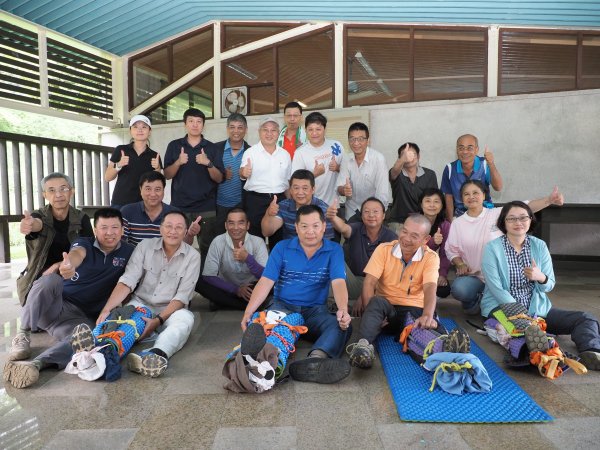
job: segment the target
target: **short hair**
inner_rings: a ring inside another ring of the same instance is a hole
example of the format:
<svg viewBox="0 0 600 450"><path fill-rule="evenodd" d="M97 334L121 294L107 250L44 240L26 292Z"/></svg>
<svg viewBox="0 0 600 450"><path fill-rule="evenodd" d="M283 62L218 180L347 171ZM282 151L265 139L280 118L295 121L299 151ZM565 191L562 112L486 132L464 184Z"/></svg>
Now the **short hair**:
<svg viewBox="0 0 600 450"><path fill-rule="evenodd" d="M505 220L510 210L514 207L525 209L531 220L530 226L527 233L531 233L537 224L537 220L534 214L529 205L522 201L512 201L505 204L502 209L499 216L496 224L499 230L504 234L506 234L506 227Z"/></svg>
<svg viewBox="0 0 600 450"><path fill-rule="evenodd" d="M246 128L247 126L247 121L246 117L242 114L238 113L233 113L228 116L226 124L229 126L231 122L239 122L243 123Z"/></svg>
<svg viewBox="0 0 600 450"><path fill-rule="evenodd" d="M426 229L429 230L426 235L430 235L431 229L430 230L431 224L428 218L421 214L411 214L406 218L405 223L410 220L411 221L419 225L427 225Z"/></svg>
<svg viewBox="0 0 600 450"><path fill-rule="evenodd" d="M430 197L436 195L441 199L441 210L437 215L431 227L430 235L434 236L432 235L437 231L441 224L445 220L446 212L446 205L445 194L441 190L437 188L433 188L429 187L424 189L419 197L418 201L419 209L419 213L423 215L422 202L425 197Z"/></svg>
<svg viewBox="0 0 600 450"><path fill-rule="evenodd" d="M326 128L327 124L327 119L324 115L319 112L312 112L306 117L305 122L305 127L306 129L309 125L314 123L319 124Z"/></svg>
<svg viewBox="0 0 600 450"><path fill-rule="evenodd" d="M161 181L163 188L166 187L166 180L165 176L161 173L155 170L153 170L142 174L140 177L139 181L139 185L140 189L141 189L144 183L149 182L148 183L156 181Z"/></svg>
<svg viewBox="0 0 600 450"><path fill-rule="evenodd" d="M352 124L351 124L348 130L348 135L350 135L350 132L355 131L363 131L366 133L366 137L369 138L369 129L367 125L361 122L356 122Z"/></svg>
<svg viewBox="0 0 600 450"><path fill-rule="evenodd" d="M458 147L458 142L462 139L466 137L470 137L474 139L475 141L475 145L479 148L478 139L475 135L471 134L465 134L463 135L462 135L457 138L457 142L456 144Z"/></svg>
<svg viewBox="0 0 600 450"><path fill-rule="evenodd" d="M291 101L293 102L289 102L284 106L284 110L283 111L285 115L286 110L291 108L295 108L299 109L299 110L302 115L303 111L302 106L297 102L295 101Z"/></svg>
<svg viewBox="0 0 600 450"><path fill-rule="evenodd" d="M178 215L184 218L186 228L189 227L189 222L187 216L182 211L176 210L171 210L164 215L162 221L161 220L161 225L164 223L168 215Z"/></svg>
<svg viewBox="0 0 600 450"><path fill-rule="evenodd" d="M312 188L316 187L315 186L315 178L313 172L309 170L305 169L298 169L292 173L289 183L291 187L293 179L300 180L309 180Z"/></svg>
<svg viewBox="0 0 600 450"><path fill-rule="evenodd" d="M234 207L227 212L226 217L226 221L228 220L230 215L234 213L243 213L245 217L245 218L248 222L248 217L246 212L243 208L239 207Z"/></svg>
<svg viewBox="0 0 600 450"><path fill-rule="evenodd" d="M398 157L400 157L402 152L406 146L407 145L410 147L408 148L413 148L418 156L419 154L420 156L420 150L419 146L415 143L411 142L407 142L403 144L398 148Z"/></svg>
<svg viewBox="0 0 600 450"><path fill-rule="evenodd" d="M362 214L365 204L369 202L376 202L380 204L382 208L383 211L385 212L386 209L384 204L379 198L372 196L362 202L360 209L361 214Z"/></svg>
<svg viewBox="0 0 600 450"><path fill-rule="evenodd" d="M314 213L318 213L321 222L325 222L325 215L320 207L313 205L303 205L297 210L295 223L297 224L301 221L301 216L305 216Z"/></svg>
<svg viewBox="0 0 600 450"><path fill-rule="evenodd" d="M488 188L486 184L479 180L472 179L468 179L470 180L466 180L461 186L460 191L461 198L462 196L465 188L469 185L474 185L481 189L483 193L483 194L487 196L488 190Z"/></svg>
<svg viewBox="0 0 600 450"><path fill-rule="evenodd" d="M117 218L122 226L123 224L123 219L120 210L113 208L108 207L106 208L101 208L95 211L94 216L94 226L97 226L98 220L101 218L109 219L110 218Z"/></svg>
<svg viewBox="0 0 600 450"><path fill-rule="evenodd" d="M69 176L64 174L60 172L53 172L46 176L41 180L40 184L42 191L45 191L45 183L53 179L64 179L71 188L75 187L74 186L72 180Z"/></svg>
<svg viewBox="0 0 600 450"><path fill-rule="evenodd" d="M204 123L206 119L205 114L200 110L196 108L188 108L184 113L183 118L183 119L184 124L186 122L188 117L198 117L202 119Z"/></svg>

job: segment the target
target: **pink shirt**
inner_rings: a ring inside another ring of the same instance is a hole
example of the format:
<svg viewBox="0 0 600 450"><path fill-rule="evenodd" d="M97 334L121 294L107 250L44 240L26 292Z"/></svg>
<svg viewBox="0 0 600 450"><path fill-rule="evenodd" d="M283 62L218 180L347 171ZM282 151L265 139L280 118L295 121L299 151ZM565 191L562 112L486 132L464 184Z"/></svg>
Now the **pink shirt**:
<svg viewBox="0 0 600 450"><path fill-rule="evenodd" d="M446 256L451 261L457 257L461 257L463 261L467 264L471 271L470 275L476 276L484 282L484 278L481 269L481 265L484 246L490 241L504 234L497 228L496 224L502 208L497 207L492 209L484 208L481 214L476 217L471 217L466 213L452 221L449 234L445 246Z"/></svg>

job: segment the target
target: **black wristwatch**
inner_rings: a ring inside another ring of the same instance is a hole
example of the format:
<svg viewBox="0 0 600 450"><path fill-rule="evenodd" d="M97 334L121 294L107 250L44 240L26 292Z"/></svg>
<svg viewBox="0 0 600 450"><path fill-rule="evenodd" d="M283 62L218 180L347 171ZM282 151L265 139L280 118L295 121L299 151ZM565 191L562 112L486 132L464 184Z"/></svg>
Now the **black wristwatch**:
<svg viewBox="0 0 600 450"><path fill-rule="evenodd" d="M158 319L161 326L164 324L164 319L159 315L161 314L158 314L154 317Z"/></svg>
<svg viewBox="0 0 600 450"><path fill-rule="evenodd" d="M206 167L208 168L212 168L214 167L214 163L213 165L212 161L209 161L209 162Z"/></svg>

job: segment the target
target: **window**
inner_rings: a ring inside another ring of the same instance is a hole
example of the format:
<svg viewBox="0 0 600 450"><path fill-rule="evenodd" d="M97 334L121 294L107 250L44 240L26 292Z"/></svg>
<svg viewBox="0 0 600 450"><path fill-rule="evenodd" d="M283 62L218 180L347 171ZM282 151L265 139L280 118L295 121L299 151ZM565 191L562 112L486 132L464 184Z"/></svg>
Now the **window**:
<svg viewBox="0 0 600 450"><path fill-rule="evenodd" d="M584 34L582 40L582 65L581 88L584 89L600 88L600 35Z"/></svg>
<svg viewBox="0 0 600 450"><path fill-rule="evenodd" d="M236 47L268 37L298 26L298 24L279 24L275 25L249 24L222 24L222 51L229 50Z"/></svg>

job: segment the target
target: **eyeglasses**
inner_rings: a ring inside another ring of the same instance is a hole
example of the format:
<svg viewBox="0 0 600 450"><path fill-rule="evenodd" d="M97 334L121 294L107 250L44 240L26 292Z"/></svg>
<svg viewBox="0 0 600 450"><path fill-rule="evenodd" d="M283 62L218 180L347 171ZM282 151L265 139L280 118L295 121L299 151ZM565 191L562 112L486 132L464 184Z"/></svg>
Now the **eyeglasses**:
<svg viewBox="0 0 600 450"><path fill-rule="evenodd" d="M186 228L180 225L173 226L172 224L163 224L164 229L168 232L174 231L178 233L183 233L186 229Z"/></svg>
<svg viewBox="0 0 600 450"><path fill-rule="evenodd" d="M473 151L476 149L476 146L472 145L464 146L465 145L461 145L456 148L460 151L466 151L464 150Z"/></svg>
<svg viewBox="0 0 600 450"><path fill-rule="evenodd" d="M524 223L530 220L531 220L532 217L530 216L520 216L518 217L506 217L505 220L508 223L515 223L517 222Z"/></svg>
<svg viewBox="0 0 600 450"><path fill-rule="evenodd" d="M57 193L63 193L65 194L71 191L72 189L71 187L67 186L62 186L57 189L51 188L45 190L44 192L48 193L50 195L54 195Z"/></svg>
<svg viewBox="0 0 600 450"><path fill-rule="evenodd" d="M356 143L356 142L360 143L364 142L368 140L368 138L364 137L352 137L354 138L349 138L349 142L352 143Z"/></svg>

